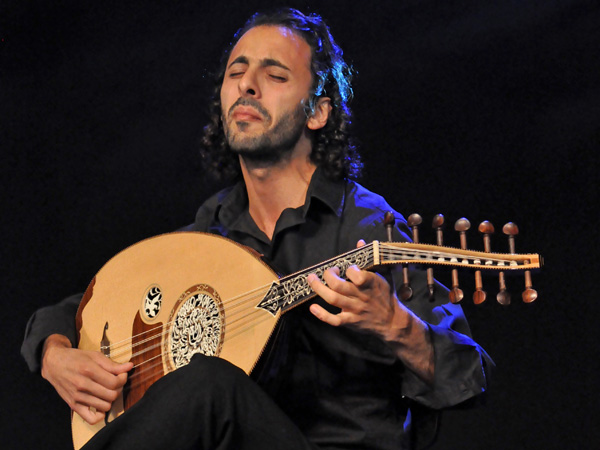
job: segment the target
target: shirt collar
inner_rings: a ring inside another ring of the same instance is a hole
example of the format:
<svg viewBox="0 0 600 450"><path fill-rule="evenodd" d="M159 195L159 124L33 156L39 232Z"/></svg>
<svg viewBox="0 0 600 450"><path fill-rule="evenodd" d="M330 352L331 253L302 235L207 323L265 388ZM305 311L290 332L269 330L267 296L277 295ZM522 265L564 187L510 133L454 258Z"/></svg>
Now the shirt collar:
<svg viewBox="0 0 600 450"><path fill-rule="evenodd" d="M334 181L327 178L322 168L317 167L312 177L307 193L305 204L303 207L303 215L306 216L312 200L314 198L319 200L328 207L339 217L342 213L345 191L343 182Z"/></svg>
<svg viewBox="0 0 600 450"><path fill-rule="evenodd" d="M242 179L226 191L224 196L220 198L215 213L215 219L229 230L237 229L241 231L246 231L248 221L254 223L248 220L250 217L248 209L248 200L246 188Z"/></svg>
<svg viewBox="0 0 600 450"><path fill-rule="evenodd" d="M255 233L258 229L250 217L248 209L248 200L246 188L243 180L239 180L220 200L215 215L217 220L230 230L237 230L246 232ZM306 217L310 208L313 199L317 199L329 208L339 217L342 213L345 194L345 183L328 179L321 168L317 167L311 179L307 192L305 204L298 209L302 212L302 216Z"/></svg>

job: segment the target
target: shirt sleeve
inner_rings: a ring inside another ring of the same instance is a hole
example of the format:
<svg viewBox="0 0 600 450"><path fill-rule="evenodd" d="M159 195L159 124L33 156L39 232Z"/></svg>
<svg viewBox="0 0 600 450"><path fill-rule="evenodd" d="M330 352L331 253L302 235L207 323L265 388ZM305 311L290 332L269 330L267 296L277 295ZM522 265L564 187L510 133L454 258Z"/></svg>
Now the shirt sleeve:
<svg viewBox="0 0 600 450"><path fill-rule="evenodd" d="M41 308L34 313L30 318L26 327L24 340L21 347L21 354L32 372L39 372L41 368L41 353L43 345L47 337L53 334L60 334L66 336L74 347L77 345L77 336L75 320L77 310L83 294L77 294L66 298L57 304Z"/></svg>
<svg viewBox="0 0 600 450"><path fill-rule="evenodd" d="M412 274L417 288L414 299L407 301L406 305L425 322L428 328L434 353L434 384L430 385L408 370L404 374L403 395L427 407L439 409L457 405L486 391L491 371L495 365L484 350L471 338L468 323L460 306L447 302L447 289L440 284L436 284L436 295L433 301L424 296L422 279L426 275L420 271L416 271Z"/></svg>
<svg viewBox="0 0 600 450"><path fill-rule="evenodd" d="M471 333L467 320L460 305L450 303L448 297L448 288L438 283L435 287L433 300L429 298L429 291L427 285L426 271L421 268L410 269L410 281L414 296L403 304L425 322L428 328L434 352L434 382L431 386L409 370L404 371L402 390L404 396L428 408L440 409L460 404L486 391L488 387L490 375L495 366L488 354L471 337ZM396 225L393 239L397 242L410 241L410 231L401 215L396 213ZM372 235L373 239L388 240L381 234L385 227L375 222ZM394 283L397 289L402 285L401 269L397 268L393 272Z"/></svg>

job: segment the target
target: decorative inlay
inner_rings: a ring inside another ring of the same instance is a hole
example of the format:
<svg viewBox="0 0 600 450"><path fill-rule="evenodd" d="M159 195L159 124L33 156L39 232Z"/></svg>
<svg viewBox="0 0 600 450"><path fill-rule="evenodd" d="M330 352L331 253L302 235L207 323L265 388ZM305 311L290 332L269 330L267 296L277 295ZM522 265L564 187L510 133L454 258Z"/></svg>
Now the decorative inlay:
<svg viewBox="0 0 600 450"><path fill-rule="evenodd" d="M292 305L313 295L313 292L307 281L307 276L311 273L316 274L324 283L323 274L327 269L335 267L339 268L339 276L345 278L346 271L350 266L355 265L361 268L366 267L372 260L372 246L368 248L354 250L339 257L331 260L319 266L307 269L299 274L291 275L273 283L264 298L257 306L266 310L274 315L281 309Z"/></svg>
<svg viewBox="0 0 600 450"><path fill-rule="evenodd" d="M143 310L145 317L149 320L154 319L159 313L161 308L162 302L162 291L158 285L151 285L148 289L144 297L143 302Z"/></svg>
<svg viewBox="0 0 600 450"><path fill-rule="evenodd" d="M169 329L168 338L165 343L171 360L167 365L173 364L172 370L176 369L188 364L194 354L199 353L209 356L218 356L221 350L225 328L224 316L221 299L215 290L208 285L200 284L189 289L181 295L176 303L169 320Z"/></svg>

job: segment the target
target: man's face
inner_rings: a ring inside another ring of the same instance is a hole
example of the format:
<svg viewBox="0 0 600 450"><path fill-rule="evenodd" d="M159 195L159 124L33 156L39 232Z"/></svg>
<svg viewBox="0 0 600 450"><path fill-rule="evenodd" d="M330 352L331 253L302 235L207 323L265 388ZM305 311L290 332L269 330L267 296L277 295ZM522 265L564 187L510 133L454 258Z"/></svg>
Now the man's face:
<svg viewBox="0 0 600 450"><path fill-rule="evenodd" d="M311 61L311 50L306 41L285 27L267 26L258 26L245 33L234 47L229 57L220 94L222 109L222 119L228 144L234 151L245 156L278 160L282 154L291 150L298 141L306 126L306 116L303 108L308 99L312 78L310 67Z"/></svg>

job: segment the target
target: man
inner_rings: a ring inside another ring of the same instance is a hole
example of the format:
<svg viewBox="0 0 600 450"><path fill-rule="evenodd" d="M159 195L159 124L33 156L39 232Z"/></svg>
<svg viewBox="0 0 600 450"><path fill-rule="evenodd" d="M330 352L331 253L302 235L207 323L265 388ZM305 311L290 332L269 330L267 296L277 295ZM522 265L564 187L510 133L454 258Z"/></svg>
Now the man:
<svg viewBox="0 0 600 450"><path fill-rule="evenodd" d="M336 269L326 271L323 282L312 274L307 280L320 298L291 310L282 320L275 347L251 378L221 359L196 355L188 365L158 380L137 404L101 430L85 448L186 448L379 449L414 447L413 416L420 407L439 409L464 402L486 390L486 354L466 334L469 330L460 307L445 303L443 288L437 288L435 300L429 300L423 275L417 271L412 274L414 297L403 305L384 276L350 267L343 280ZM224 235L265 255L281 272L292 273L342 253L363 242L386 237L382 215L391 208L384 200L346 178L358 172L360 163L348 132L350 121L350 71L324 22L317 16L306 16L296 10L282 10L270 15L255 15L237 35L218 78L212 121L205 129L204 154L207 165L225 175L242 177L237 184L216 194L200 207L194 224L185 229ZM116 364L99 353L75 349L74 313L78 300L72 297L53 307L42 309L31 318L22 351L32 370L39 370L71 408L92 424L102 420L127 379L132 363ZM407 227L398 213L395 240L407 240Z"/></svg>

